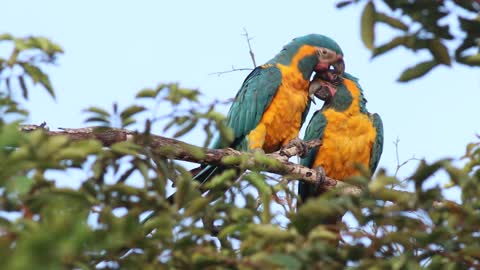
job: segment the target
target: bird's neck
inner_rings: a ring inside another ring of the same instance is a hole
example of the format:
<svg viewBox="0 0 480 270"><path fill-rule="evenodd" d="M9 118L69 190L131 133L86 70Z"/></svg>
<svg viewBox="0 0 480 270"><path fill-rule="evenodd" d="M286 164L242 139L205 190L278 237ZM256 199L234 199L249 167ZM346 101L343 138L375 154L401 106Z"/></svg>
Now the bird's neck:
<svg viewBox="0 0 480 270"><path fill-rule="evenodd" d="M367 113L366 106L366 99L364 98L362 90L356 82L349 79L344 79L343 83L337 87L337 91L335 95L329 104L325 104L326 108L330 108L340 112L345 112L349 114Z"/></svg>
<svg viewBox="0 0 480 270"><path fill-rule="evenodd" d="M316 51L315 47L307 45L303 45L301 46L287 46L278 54L271 60L267 63L274 64L280 64L289 67L302 74L302 75L305 80L309 80L313 72L314 67L318 62L316 55Z"/></svg>

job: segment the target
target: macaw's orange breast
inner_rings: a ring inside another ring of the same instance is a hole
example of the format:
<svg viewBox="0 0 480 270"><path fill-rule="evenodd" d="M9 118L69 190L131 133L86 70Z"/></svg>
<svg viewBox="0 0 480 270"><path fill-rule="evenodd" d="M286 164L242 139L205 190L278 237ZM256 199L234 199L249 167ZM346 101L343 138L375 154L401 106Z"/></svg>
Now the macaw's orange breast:
<svg viewBox="0 0 480 270"><path fill-rule="evenodd" d="M301 126L302 115L306 108L308 101L308 80L304 80L301 73L292 71L289 67L279 66L282 73L282 82L276 94L267 108L256 128L248 135L249 149L261 148L268 153L279 150L281 146L285 145L291 140L297 137Z"/></svg>
<svg viewBox="0 0 480 270"><path fill-rule="evenodd" d="M353 115L347 111L343 112L338 112L332 109L329 109L323 112L327 120L327 125L325 128L321 147L314 162L314 167L321 166L324 168L327 175L335 179L342 180L359 174L359 171L354 167L357 163L369 168L371 152L376 136L376 131L368 115L362 113L358 113Z"/></svg>

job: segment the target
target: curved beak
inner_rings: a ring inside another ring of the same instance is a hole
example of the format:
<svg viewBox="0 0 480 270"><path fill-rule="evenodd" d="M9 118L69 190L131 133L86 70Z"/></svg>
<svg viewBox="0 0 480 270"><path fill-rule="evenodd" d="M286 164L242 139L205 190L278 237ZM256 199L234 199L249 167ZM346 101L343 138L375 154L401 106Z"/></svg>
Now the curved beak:
<svg viewBox="0 0 480 270"><path fill-rule="evenodd" d="M342 76L344 74L345 68L345 63L342 56L340 55L339 55L336 62L335 61L332 65L336 74Z"/></svg>
<svg viewBox="0 0 480 270"><path fill-rule="evenodd" d="M326 81L320 77L315 77L310 83L309 90L309 94L312 94L321 100L326 101L330 100L336 94L337 90L335 85L327 81Z"/></svg>
<svg viewBox="0 0 480 270"><path fill-rule="evenodd" d="M308 92L310 101L312 101L316 106L316 103L314 99L316 95L318 90L322 87L320 80L316 79L315 79L311 81L309 86L309 90Z"/></svg>

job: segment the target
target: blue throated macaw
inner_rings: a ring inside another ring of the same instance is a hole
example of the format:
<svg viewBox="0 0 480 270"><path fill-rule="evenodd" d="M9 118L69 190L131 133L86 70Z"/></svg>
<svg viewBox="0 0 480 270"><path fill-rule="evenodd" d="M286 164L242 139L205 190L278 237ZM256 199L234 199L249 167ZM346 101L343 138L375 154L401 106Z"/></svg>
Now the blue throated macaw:
<svg viewBox="0 0 480 270"><path fill-rule="evenodd" d="M267 153L277 151L291 142L297 145L302 141L298 139L298 134L308 112L313 93L309 91L309 82L313 72L324 72L333 67L333 72L341 76L345 68L343 58L343 53L339 45L332 39L326 36L317 34L311 34L294 39L288 44L272 59L265 64L254 69L246 78L236 96L226 118L226 125L234 131L234 140L229 144L225 144L223 138L217 138L210 148L221 148L230 147L241 151L262 150ZM194 178L201 182L207 181L218 168L213 166L205 166Z"/></svg>
<svg viewBox="0 0 480 270"><path fill-rule="evenodd" d="M312 168L323 168L325 174L334 179L342 181L359 174L356 164L364 165L373 174L379 162L383 147L383 125L380 115L369 113L366 108L366 100L357 79L346 72L337 84L332 84L329 80L338 79L337 75L330 76L328 71L315 77L310 86L310 91L315 92L317 97L325 101L322 108L313 115L306 129L304 140L321 139L322 145L310 150L305 158L300 161L302 165ZM300 181L298 191L302 203L309 198L319 195L321 191L315 185L306 183Z"/></svg>

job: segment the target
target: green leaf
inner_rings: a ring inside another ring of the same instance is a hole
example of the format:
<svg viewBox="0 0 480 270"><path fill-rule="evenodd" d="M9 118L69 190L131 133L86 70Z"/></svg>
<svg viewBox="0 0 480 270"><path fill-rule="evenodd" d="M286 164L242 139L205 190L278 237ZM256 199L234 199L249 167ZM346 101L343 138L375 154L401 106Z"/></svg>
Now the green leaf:
<svg viewBox="0 0 480 270"><path fill-rule="evenodd" d="M122 128L125 128L131 125L136 123L137 121L133 118L129 118L125 119L122 119Z"/></svg>
<svg viewBox="0 0 480 270"><path fill-rule="evenodd" d="M318 225L318 226L312 229L309 234L308 237L309 240L329 240L331 241L337 239L337 234L331 231L332 230L327 227L329 226L322 225Z"/></svg>
<svg viewBox="0 0 480 270"><path fill-rule="evenodd" d="M174 133L176 134L172 135L176 138L180 137L191 131L196 125L198 122L198 118L193 118L195 119L191 119L190 123L186 125L181 129Z"/></svg>
<svg viewBox="0 0 480 270"><path fill-rule="evenodd" d="M8 64L9 67L13 67L17 62L17 60L19 53L20 52L18 48L17 47L13 50L12 54L11 54L7 64Z"/></svg>
<svg viewBox="0 0 480 270"><path fill-rule="evenodd" d="M116 153L126 155L137 155L141 149L141 147L137 145L130 142L122 141L124 142L119 142L114 144L111 146L111 150Z"/></svg>
<svg viewBox="0 0 480 270"><path fill-rule="evenodd" d="M8 40L12 40L13 38L14 37L10 34L6 33L2 34L0 34L0 41Z"/></svg>
<svg viewBox="0 0 480 270"><path fill-rule="evenodd" d="M224 170L221 174L215 176L209 181L205 184L205 188L209 190L218 189L222 189L226 187L227 187L228 182L234 179L237 175L237 173L235 169Z"/></svg>
<svg viewBox="0 0 480 270"><path fill-rule="evenodd" d="M385 13L377 12L375 15L375 20L378 22L382 22L391 26L392 27L405 31L408 31L409 27L401 21L400 20L387 15Z"/></svg>
<svg viewBox="0 0 480 270"><path fill-rule="evenodd" d="M445 165L445 161L443 160L438 161L430 165L428 164L427 164L423 159L414 173L410 178L414 180L416 184L417 189L420 189L424 181L430 177L437 171Z"/></svg>
<svg viewBox="0 0 480 270"><path fill-rule="evenodd" d="M153 89L149 88L144 88L146 89L143 89L137 93L136 98L155 98L157 96L158 92Z"/></svg>
<svg viewBox="0 0 480 270"><path fill-rule="evenodd" d="M436 60L440 63L451 66L451 59L447 48L446 47L440 40L436 39L431 39L433 40L429 40L428 46L430 51Z"/></svg>
<svg viewBox="0 0 480 270"><path fill-rule="evenodd" d="M302 269L302 262L293 256L281 254L274 254L269 256L268 255L268 260L273 263L277 265L282 267L282 269L287 269L291 270Z"/></svg>
<svg viewBox="0 0 480 270"><path fill-rule="evenodd" d="M191 216L196 215L205 210L206 206L208 205L210 201L208 198L203 197L200 197L193 199L189 204L185 211L185 215L187 216Z"/></svg>
<svg viewBox="0 0 480 270"><path fill-rule="evenodd" d="M84 110L84 112L88 112L100 115L106 117L110 117L110 113L105 110L98 107L92 107L94 106L90 107Z"/></svg>
<svg viewBox="0 0 480 270"><path fill-rule="evenodd" d="M60 150L58 154L61 158L68 159L83 159L87 157L88 155L93 154L99 153L102 149L102 145L99 141L95 140L81 140L79 141L74 141L70 143L69 147Z"/></svg>
<svg viewBox="0 0 480 270"><path fill-rule="evenodd" d="M134 105L127 107L126 109L121 112L120 117L123 119L129 118L137 114L146 110L146 108L142 106Z"/></svg>
<svg viewBox="0 0 480 270"><path fill-rule="evenodd" d="M269 241L279 242L283 241L287 241L291 240L295 238L296 234L294 230L290 230L282 229L281 227L270 224L256 224L252 226L252 230L251 232L252 234L257 235Z"/></svg>
<svg viewBox="0 0 480 270"><path fill-rule="evenodd" d="M18 123L13 123L5 125L0 125L0 148L5 151L7 147L17 147L20 141L23 137L23 134L19 132L19 127Z"/></svg>
<svg viewBox="0 0 480 270"><path fill-rule="evenodd" d="M372 50L374 47L374 43L375 35L374 30L375 18L376 10L375 12L375 7L372 1L371 1L369 2L368 2L363 11L361 17L361 37L364 44L367 48Z"/></svg>
<svg viewBox="0 0 480 270"><path fill-rule="evenodd" d="M397 47L401 45L404 45L406 41L406 37L402 36L400 37L396 37L390 41L378 47L374 48L373 52L372 57L373 58L380 55Z"/></svg>
<svg viewBox="0 0 480 270"><path fill-rule="evenodd" d="M33 179L30 178L25 176L20 176L13 178L8 181L7 188L8 193L14 193L21 196L22 195L27 194L30 190L34 183Z"/></svg>
<svg viewBox="0 0 480 270"><path fill-rule="evenodd" d="M478 54L472 55L464 57L458 57L457 60L458 62L471 66L480 66L480 53Z"/></svg>
<svg viewBox="0 0 480 270"><path fill-rule="evenodd" d="M407 82L420 77L424 75L430 71L439 64L438 63L438 62L434 60L432 60L428 61L422 62L412 67L407 69L403 72L398 80L400 82Z"/></svg>
<svg viewBox="0 0 480 270"><path fill-rule="evenodd" d="M98 123L106 125L104 126L108 126L110 125L110 121L106 118L102 117L91 117L87 118L84 122L87 123Z"/></svg>
<svg viewBox="0 0 480 270"><path fill-rule="evenodd" d="M52 55L56 53L63 53L63 49L57 44L44 37L36 36L32 37L28 37L25 41L28 45L29 46L33 48L37 48L41 50L50 55Z"/></svg>
<svg viewBox="0 0 480 270"><path fill-rule="evenodd" d="M191 179L188 179L181 177L176 181L177 190L174 196L174 201L178 208L179 209L183 207L186 202L188 202L190 192L192 188L192 183Z"/></svg>
<svg viewBox="0 0 480 270"><path fill-rule="evenodd" d="M34 83L34 84L39 83L44 87L51 96L53 98L55 98L55 94L49 78L40 68L31 64L22 62L23 63L19 63L23 68L24 70L30 77Z"/></svg>

